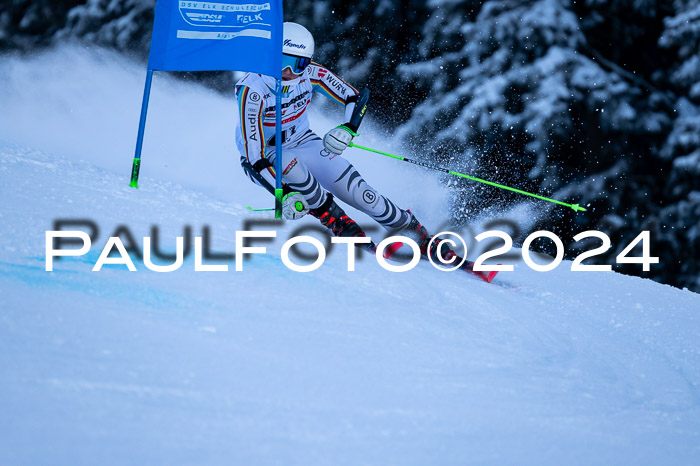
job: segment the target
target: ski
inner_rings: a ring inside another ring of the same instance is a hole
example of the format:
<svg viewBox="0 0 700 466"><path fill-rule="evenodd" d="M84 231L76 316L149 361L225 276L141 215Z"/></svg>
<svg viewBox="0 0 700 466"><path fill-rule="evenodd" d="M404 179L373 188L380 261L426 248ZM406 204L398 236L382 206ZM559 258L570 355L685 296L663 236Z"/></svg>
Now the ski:
<svg viewBox="0 0 700 466"><path fill-rule="evenodd" d="M395 242L386 247L383 253L383 257L389 261L394 254L394 253L404 245L400 242ZM358 245L360 248L371 254L376 255L377 251L377 245L373 242Z"/></svg>
<svg viewBox="0 0 700 466"><path fill-rule="evenodd" d="M459 269L464 271L490 284L498 273L498 271L477 271L473 269L475 263L465 259ZM461 257L454 255L457 262L463 261Z"/></svg>
<svg viewBox="0 0 700 466"><path fill-rule="evenodd" d="M488 283L491 283L499 271L478 271L474 270L474 262L462 258L454 254L454 262L461 263L461 265L458 269L466 272L473 276L478 278ZM392 260L392 256L404 245L400 242L395 242L386 248L383 255L385 259ZM429 258L425 254L421 254L421 259L429 262ZM372 244L372 248L366 249L371 252L376 252L376 246Z"/></svg>

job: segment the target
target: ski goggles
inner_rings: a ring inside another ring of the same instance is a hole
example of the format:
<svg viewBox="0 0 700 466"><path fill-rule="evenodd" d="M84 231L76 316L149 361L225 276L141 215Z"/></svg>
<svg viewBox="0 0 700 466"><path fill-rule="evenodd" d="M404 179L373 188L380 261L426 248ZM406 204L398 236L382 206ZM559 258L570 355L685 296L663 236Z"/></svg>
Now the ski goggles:
<svg viewBox="0 0 700 466"><path fill-rule="evenodd" d="M291 55L283 54L282 66L282 70L289 67L293 74L301 74L308 66L311 62L311 58L301 57Z"/></svg>

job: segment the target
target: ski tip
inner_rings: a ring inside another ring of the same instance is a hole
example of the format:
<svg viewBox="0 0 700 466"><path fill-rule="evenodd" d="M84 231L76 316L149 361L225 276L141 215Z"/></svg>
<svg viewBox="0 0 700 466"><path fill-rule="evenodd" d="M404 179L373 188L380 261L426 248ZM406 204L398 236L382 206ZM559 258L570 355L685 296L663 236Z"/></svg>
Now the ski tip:
<svg viewBox="0 0 700 466"><path fill-rule="evenodd" d="M486 282L491 283L495 277L498 273L498 271L491 271L486 275L485 280Z"/></svg>
<svg viewBox="0 0 700 466"><path fill-rule="evenodd" d="M484 281L488 283L491 283L497 274L499 272L495 271L481 272L477 272L473 271L472 274Z"/></svg>
<svg viewBox="0 0 700 466"><path fill-rule="evenodd" d="M403 245L403 243L401 242L394 242L389 245L385 250L383 255L385 259L389 260Z"/></svg>

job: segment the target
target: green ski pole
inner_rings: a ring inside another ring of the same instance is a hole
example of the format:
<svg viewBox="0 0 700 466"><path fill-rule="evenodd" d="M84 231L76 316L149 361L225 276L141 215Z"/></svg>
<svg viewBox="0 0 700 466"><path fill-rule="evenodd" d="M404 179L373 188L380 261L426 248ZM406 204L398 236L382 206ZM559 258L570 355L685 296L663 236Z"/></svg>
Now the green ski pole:
<svg viewBox="0 0 700 466"><path fill-rule="evenodd" d="M568 207L576 211L586 211L586 209L576 204L571 204L549 198L514 188L478 178L437 166L423 162L392 154L363 146L350 142L348 146L375 153L399 160L427 168L439 171L467 179L514 192Z"/></svg>

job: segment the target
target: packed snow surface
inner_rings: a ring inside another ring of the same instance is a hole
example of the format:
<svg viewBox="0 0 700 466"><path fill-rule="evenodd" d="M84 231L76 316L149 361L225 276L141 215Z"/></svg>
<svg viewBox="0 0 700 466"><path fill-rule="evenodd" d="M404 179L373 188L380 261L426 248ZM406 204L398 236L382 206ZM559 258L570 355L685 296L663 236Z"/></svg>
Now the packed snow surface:
<svg viewBox="0 0 700 466"><path fill-rule="evenodd" d="M301 225L315 225L312 219L275 226L279 237L267 245L268 254L253 256L239 273L229 259L229 272L194 272L194 258L189 255L180 271L153 273L135 258L136 273L116 264L91 271L109 235L124 224L139 243L158 225L161 249L170 252L188 224L196 237L209 225L212 251L233 253L236 233L248 219L270 220L269 213L251 214L244 206L269 207L271 199L242 175L233 142L234 100L160 76L154 81L139 190L127 187L145 72L141 67L109 53L66 48L29 58L3 58L0 67L0 332L0 464L698 464L700 460L700 295L613 272L573 273L567 260L552 272L539 273L516 261L514 272L500 274L490 285L462 273L442 273L423 262L407 273L387 273L369 255L360 255L355 272L347 272L343 250L333 252L319 270L309 273L292 272L281 263L281 244ZM433 230L445 215L446 190L431 173L352 150L346 154L372 185L418 215ZM89 254L55 261L53 273L45 271L45 233L56 219L91 219L101 228ZM402 150L371 128L371 119L359 141L383 149ZM312 113L312 124L320 133L341 121L339 112Z"/></svg>

